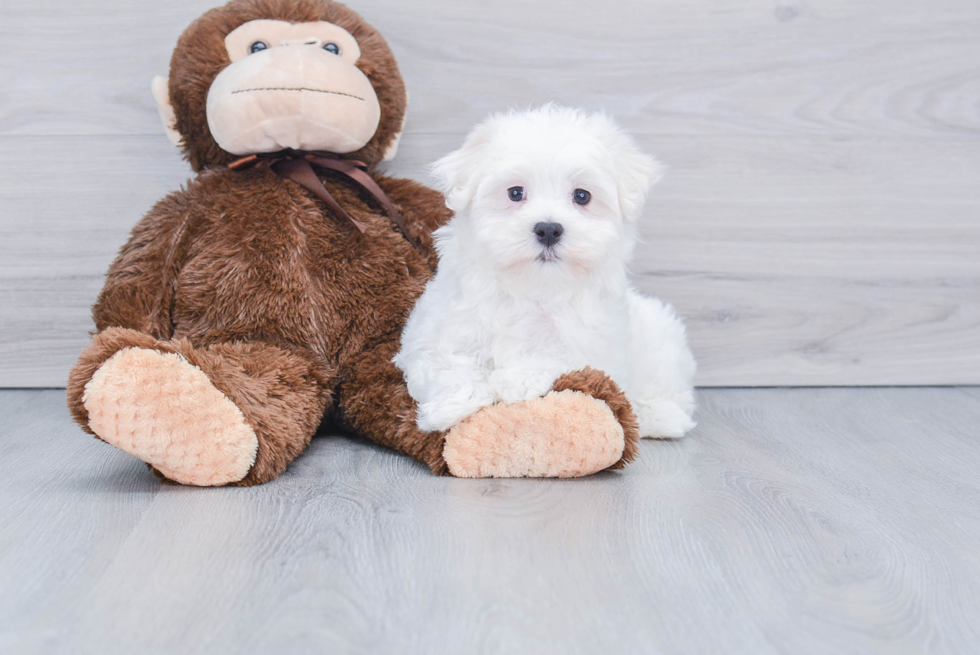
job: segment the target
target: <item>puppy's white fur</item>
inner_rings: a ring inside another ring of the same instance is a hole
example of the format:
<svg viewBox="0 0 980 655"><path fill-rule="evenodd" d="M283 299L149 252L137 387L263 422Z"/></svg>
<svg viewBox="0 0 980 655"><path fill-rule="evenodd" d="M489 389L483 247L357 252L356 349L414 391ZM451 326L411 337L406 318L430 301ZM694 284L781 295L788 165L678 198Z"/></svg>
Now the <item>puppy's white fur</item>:
<svg viewBox="0 0 980 655"><path fill-rule="evenodd" d="M435 234L440 259L437 273L414 308L402 335L402 348L393 361L404 372L410 394L418 401L418 426L424 430L444 430L483 407L501 401L511 403L545 395L560 374L589 366L605 371L624 390L638 416L641 437L681 437L692 427L694 359L687 345L684 327L670 306L639 294L630 284L626 270L637 238L636 226L650 185L660 178L661 167L607 117L549 105L539 109L493 116L474 129L461 148L435 163L432 172L456 216ZM541 243L533 231L538 222L559 222L565 231L551 249ZM591 192L591 202L583 206L572 201L576 188ZM507 190L523 186L527 198L514 203Z"/></svg>

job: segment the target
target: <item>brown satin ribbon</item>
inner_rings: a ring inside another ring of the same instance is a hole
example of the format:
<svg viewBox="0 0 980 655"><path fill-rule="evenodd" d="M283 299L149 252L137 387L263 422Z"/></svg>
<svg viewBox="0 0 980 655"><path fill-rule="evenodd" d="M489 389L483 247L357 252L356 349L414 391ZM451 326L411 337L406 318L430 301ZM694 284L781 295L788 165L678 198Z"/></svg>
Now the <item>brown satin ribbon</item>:
<svg viewBox="0 0 980 655"><path fill-rule="evenodd" d="M357 183L383 206L390 220L415 248L419 246L410 235L404 220L400 213L384 192L366 172L367 165L361 161L340 159L330 153L284 150L279 152L248 155L232 162L227 166L232 170L244 170L257 167L269 168L277 174L304 187L325 203L336 216L347 219L362 233L366 233L366 226L346 212L324 186L313 167L336 171Z"/></svg>

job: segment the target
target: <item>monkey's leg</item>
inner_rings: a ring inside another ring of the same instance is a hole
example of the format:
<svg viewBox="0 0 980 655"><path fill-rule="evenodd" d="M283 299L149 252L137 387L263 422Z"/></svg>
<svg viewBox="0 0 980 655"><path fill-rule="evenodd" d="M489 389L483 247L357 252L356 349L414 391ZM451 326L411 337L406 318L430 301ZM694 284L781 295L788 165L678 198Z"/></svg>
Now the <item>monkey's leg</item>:
<svg viewBox="0 0 980 655"><path fill-rule="evenodd" d="M621 469L635 457L639 438L636 418L625 395L605 373L589 368L562 375L544 397L513 404L498 404L482 409L449 430L443 455L450 472L457 477L580 477L608 469Z"/></svg>
<svg viewBox="0 0 980 655"><path fill-rule="evenodd" d="M435 474L444 475L448 473L442 454L445 434L438 432L423 432L416 426L416 404L409 394L401 372L391 361L398 350L398 341L389 341L358 354L341 370L338 404L343 420L358 433L426 464Z"/></svg>
<svg viewBox="0 0 980 655"><path fill-rule="evenodd" d="M331 375L311 354L260 342L220 343L198 349L185 340L160 341L134 330L110 328L97 335L71 372L68 389L68 403L77 421L91 433L148 463L162 478L195 486L252 485L274 479L307 446L331 399Z"/></svg>
<svg viewBox="0 0 980 655"><path fill-rule="evenodd" d="M621 468L635 456L638 437L635 418L625 396L605 374L589 369L568 374L557 380L552 391L543 398L510 405L498 404L481 410L444 433L426 433L418 429L415 422L416 403L409 395L401 373L390 361L398 349L398 343L385 343L361 355L343 371L339 405L345 419L357 432L426 463L436 474L449 474L461 477L578 477L609 468Z"/></svg>

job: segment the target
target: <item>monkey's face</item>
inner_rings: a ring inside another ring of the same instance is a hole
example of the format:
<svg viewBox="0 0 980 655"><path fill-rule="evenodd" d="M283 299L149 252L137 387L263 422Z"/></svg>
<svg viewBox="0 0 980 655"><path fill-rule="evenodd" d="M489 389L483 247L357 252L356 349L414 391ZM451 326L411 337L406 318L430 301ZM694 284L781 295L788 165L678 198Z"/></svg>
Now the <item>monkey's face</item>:
<svg viewBox="0 0 980 655"><path fill-rule="evenodd" d="M170 78L156 77L152 86L169 137L181 148L195 170L225 165L242 155L287 149L328 151L373 164L393 157L403 128L408 97L396 61L382 35L354 12L333 0L235 0L211 10L190 25L178 41L171 60Z"/></svg>
<svg viewBox="0 0 980 655"><path fill-rule="evenodd" d="M207 120L212 136L222 149L236 155L271 152L289 148L304 150L321 150L344 154L359 150L371 140L379 125L381 109L377 95L367 76L355 65L362 54L355 38L343 28L325 21L294 24L279 20L253 20L240 26L227 35L225 43L231 63L214 79L207 96Z"/></svg>

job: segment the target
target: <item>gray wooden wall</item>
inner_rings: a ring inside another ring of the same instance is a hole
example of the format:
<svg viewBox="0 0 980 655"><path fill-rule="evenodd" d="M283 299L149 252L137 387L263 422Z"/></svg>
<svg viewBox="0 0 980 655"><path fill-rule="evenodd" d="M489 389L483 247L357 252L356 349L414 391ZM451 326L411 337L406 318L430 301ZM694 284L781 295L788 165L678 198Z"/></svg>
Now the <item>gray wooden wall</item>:
<svg viewBox="0 0 980 655"><path fill-rule="evenodd" d="M980 384L980 4L975 0L836 0L780 3L769 0L418 0L351 0L351 4L388 36L413 95L406 136L391 172L424 180L424 165L459 144L468 127L492 110L552 101L609 111L670 167L646 209L645 240L635 267L640 288L673 302L685 317L700 365L700 385ZM190 170L164 137L148 87L152 75L164 73L180 30L214 2L187 0L148 3L119 0L2 0L0 21L0 387L60 386L92 327L88 313L107 266L132 226L153 202L187 179Z"/></svg>

